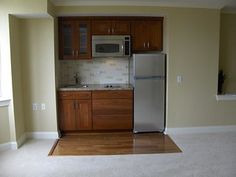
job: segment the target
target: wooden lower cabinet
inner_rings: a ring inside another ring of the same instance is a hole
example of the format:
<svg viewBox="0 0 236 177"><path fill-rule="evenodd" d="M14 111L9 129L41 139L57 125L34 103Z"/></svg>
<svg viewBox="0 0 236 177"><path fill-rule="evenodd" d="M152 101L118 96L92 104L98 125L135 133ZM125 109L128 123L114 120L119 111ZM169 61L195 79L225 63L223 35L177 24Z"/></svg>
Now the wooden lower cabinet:
<svg viewBox="0 0 236 177"><path fill-rule="evenodd" d="M59 91L58 95L59 99L59 105L58 109L59 115L59 127L62 132L96 130L133 130L133 90L126 90L118 91L116 90L114 91Z"/></svg>
<svg viewBox="0 0 236 177"><path fill-rule="evenodd" d="M74 104L74 100L60 100L59 103L59 122L60 130L63 131L72 131L76 130L76 122L75 113Z"/></svg>
<svg viewBox="0 0 236 177"><path fill-rule="evenodd" d="M80 94L75 92L71 92L69 91L67 92L59 93L59 122L60 130L64 132L65 131L70 131L87 130L91 130L92 128L91 105L91 98L87 99L82 99L87 95L91 95L90 91L85 93Z"/></svg>
<svg viewBox="0 0 236 177"><path fill-rule="evenodd" d="M131 91L94 91L92 94L92 107L93 125L93 129L96 130L132 130L133 126L133 92Z"/></svg>

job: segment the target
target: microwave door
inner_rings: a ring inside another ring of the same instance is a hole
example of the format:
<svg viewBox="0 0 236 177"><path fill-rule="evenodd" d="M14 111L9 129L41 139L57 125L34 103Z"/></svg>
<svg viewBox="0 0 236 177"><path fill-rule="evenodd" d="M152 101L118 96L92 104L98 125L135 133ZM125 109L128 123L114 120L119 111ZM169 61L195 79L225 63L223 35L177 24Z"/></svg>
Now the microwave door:
<svg viewBox="0 0 236 177"><path fill-rule="evenodd" d="M114 40L103 40L105 41L100 40L98 41L94 41L92 52L94 57L104 57L119 56L123 56L123 52L124 48L123 46L123 42L121 39L120 41Z"/></svg>

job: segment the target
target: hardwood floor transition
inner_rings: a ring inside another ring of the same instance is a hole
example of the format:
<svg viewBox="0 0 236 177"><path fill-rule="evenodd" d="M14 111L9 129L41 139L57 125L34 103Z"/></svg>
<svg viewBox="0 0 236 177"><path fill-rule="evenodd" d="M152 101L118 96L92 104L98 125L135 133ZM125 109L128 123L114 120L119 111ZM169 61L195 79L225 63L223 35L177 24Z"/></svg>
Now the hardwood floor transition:
<svg viewBox="0 0 236 177"><path fill-rule="evenodd" d="M111 155L132 154L143 154L166 153L175 153L182 152L179 147L175 144L169 136L159 133L148 133L134 134L131 132L115 132L111 133L82 133L74 135L66 135L59 139L57 141L52 148L49 155L71 155L75 156L84 155Z"/></svg>

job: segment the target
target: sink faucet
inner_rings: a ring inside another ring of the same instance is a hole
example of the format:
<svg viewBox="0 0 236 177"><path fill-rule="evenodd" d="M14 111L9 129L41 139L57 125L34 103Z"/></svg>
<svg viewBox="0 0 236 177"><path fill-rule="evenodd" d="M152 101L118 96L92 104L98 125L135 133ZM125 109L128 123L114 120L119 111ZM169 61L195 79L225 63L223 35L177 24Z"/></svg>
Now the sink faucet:
<svg viewBox="0 0 236 177"><path fill-rule="evenodd" d="M79 73L75 73L74 77L75 79L75 83L78 84L80 83Z"/></svg>

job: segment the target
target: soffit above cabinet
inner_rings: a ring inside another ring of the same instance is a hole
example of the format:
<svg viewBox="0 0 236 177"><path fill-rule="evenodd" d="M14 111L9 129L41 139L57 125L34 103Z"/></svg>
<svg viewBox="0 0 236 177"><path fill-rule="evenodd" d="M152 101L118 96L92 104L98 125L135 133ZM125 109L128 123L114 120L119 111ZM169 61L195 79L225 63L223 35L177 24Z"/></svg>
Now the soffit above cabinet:
<svg viewBox="0 0 236 177"><path fill-rule="evenodd" d="M74 5L83 6L100 6L121 5L142 6L156 6L177 7L182 7L201 8L207 8L220 9L226 7L236 7L236 3L235 0L187 0L189 1L183 0L144 0L146 1L140 0L50 0L54 5L59 6L76 6Z"/></svg>

